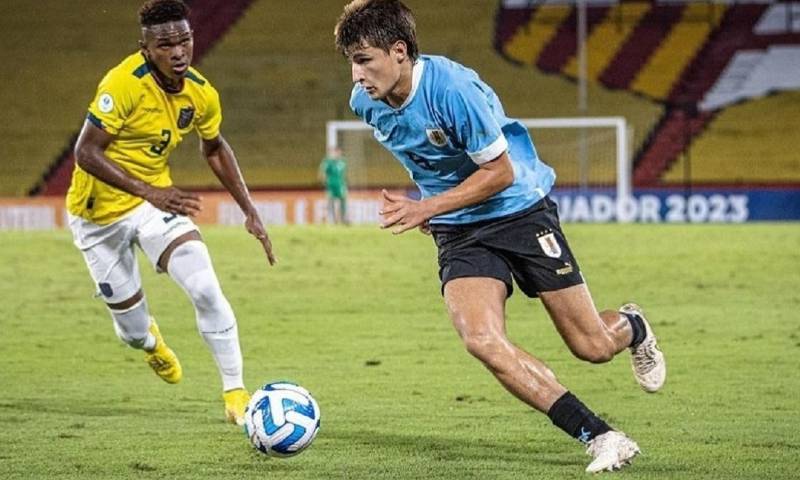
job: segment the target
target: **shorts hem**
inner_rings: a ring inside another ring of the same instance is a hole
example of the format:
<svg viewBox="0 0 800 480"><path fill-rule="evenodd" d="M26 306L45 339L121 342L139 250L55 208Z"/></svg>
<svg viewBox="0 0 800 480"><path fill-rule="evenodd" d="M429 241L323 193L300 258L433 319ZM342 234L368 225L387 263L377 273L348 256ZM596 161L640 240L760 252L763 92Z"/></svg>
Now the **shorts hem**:
<svg viewBox="0 0 800 480"><path fill-rule="evenodd" d="M506 298L511 297L514 291L513 282L510 282L503 278L496 276L485 274L464 274L462 275L457 275L450 277L443 281L442 280L440 291L441 295L444 296L444 289L446 284L451 281L456 279L463 278L489 278L498 280L505 284L507 292Z"/></svg>
<svg viewBox="0 0 800 480"><path fill-rule="evenodd" d="M169 273L166 269L162 269L159 265L158 262L163 254L164 254L176 240L182 236L192 232L197 232L199 236L200 230L194 223L192 229L187 229L175 237L161 249L155 257L155 260L149 258L151 261L154 269L157 274ZM190 241L199 241L202 243L204 243L201 236L201 239L193 239L187 240L181 243L186 243ZM149 257L146 252L145 255ZM180 231L185 229L179 229Z"/></svg>

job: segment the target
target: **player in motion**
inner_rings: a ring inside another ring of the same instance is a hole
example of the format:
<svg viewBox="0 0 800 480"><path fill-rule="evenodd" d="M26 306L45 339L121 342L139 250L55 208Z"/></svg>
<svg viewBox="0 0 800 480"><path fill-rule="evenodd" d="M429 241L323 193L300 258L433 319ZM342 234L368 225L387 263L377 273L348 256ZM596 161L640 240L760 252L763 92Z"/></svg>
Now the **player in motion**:
<svg viewBox="0 0 800 480"><path fill-rule="evenodd" d="M76 165L66 200L75 244L81 251L101 295L109 308L118 337L133 348L144 350L146 361L161 379L172 384L181 380L182 368L174 352L167 346L147 307L133 247L138 244L158 272L166 272L186 292L195 308L197 325L215 360L222 378L226 420L241 424L249 395L243 383L242 362L236 319L218 281L207 250L195 224L189 219L201 210L200 196L173 187L167 157L186 135L196 130L202 139L202 153L215 174L246 215L245 228L260 241L271 265L275 262L269 237L253 204L231 148L220 133L221 109L218 93L207 80L191 67L194 37L188 19L188 7L180 0L149 0L139 10L142 37L139 50L110 70L100 83L75 147Z"/></svg>
<svg viewBox="0 0 800 480"><path fill-rule="evenodd" d="M663 386L666 372L664 359L641 308L630 303L617 310L597 311L575 259L560 228L556 207L547 195L556 179L553 170L539 159L525 126L507 117L495 92L473 71L444 57L418 54L413 14L400 0L356 0L346 5L335 29L336 47L350 60L354 84L350 102L353 112L374 128L375 137L407 168L424 197L418 201L383 191L382 226L399 234L415 227L431 231L437 244L443 295L451 320L469 353L481 361L510 393L548 416L556 426L588 446L587 451L593 458L586 470L592 472L622 468L640 451L635 441L611 427L558 382L551 369L510 341L506 335L504 305L513 288L512 277L527 296L539 297L565 343L578 358L595 363L607 362L624 349L631 349L634 375L645 391L654 392Z"/></svg>

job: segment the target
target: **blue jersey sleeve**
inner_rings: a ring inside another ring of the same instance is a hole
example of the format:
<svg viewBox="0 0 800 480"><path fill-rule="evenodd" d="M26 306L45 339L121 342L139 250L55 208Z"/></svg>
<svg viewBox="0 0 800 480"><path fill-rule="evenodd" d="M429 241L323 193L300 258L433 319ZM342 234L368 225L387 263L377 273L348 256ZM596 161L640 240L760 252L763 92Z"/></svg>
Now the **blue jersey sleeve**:
<svg viewBox="0 0 800 480"><path fill-rule="evenodd" d="M446 105L445 112L449 116L448 121L450 125L458 143L465 148L466 152L475 163L480 165L495 159L508 149L508 143L493 112L489 97L494 95L492 91L486 92L473 82L459 82L448 89L445 97Z"/></svg>

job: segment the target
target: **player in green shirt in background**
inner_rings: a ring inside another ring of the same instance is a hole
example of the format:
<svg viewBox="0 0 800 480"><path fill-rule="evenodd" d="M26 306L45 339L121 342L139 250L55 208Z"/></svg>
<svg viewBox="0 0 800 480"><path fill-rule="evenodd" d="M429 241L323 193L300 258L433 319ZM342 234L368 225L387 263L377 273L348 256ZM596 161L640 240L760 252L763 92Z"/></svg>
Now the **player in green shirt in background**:
<svg viewBox="0 0 800 480"><path fill-rule="evenodd" d="M324 183L328 199L328 223L336 223L349 224L347 217L347 186L346 163L341 151L341 149L334 147L329 150L328 154L322 161L319 168L319 174L320 180Z"/></svg>

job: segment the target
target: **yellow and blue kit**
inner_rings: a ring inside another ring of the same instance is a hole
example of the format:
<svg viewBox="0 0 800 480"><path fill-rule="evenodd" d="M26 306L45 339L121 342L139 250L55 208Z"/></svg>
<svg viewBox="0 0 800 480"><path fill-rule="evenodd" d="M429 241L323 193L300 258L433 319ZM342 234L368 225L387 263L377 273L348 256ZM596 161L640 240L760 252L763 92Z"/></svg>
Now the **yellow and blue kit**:
<svg viewBox="0 0 800 480"><path fill-rule="evenodd" d="M222 117L219 96L215 88L193 68L188 69L181 92L168 94L155 80L149 64L140 51L129 56L109 71L99 84L96 94L88 109L87 120L115 137L105 151L105 155L132 176L156 187L166 187L172 184L168 162L169 155L191 130L196 130L202 139L212 139L218 137ZM142 203L143 199L104 183L76 165L67 197L67 208L70 213L100 225L109 224L122 217Z"/></svg>

